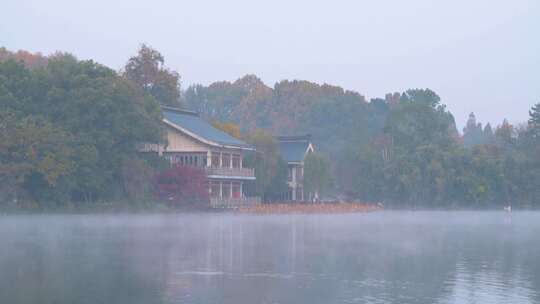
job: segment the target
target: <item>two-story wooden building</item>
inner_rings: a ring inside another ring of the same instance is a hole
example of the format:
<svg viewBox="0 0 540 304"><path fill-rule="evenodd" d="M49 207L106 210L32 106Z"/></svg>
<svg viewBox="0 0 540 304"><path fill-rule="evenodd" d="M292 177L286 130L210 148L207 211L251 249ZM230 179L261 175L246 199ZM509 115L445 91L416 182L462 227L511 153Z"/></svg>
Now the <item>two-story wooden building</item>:
<svg viewBox="0 0 540 304"><path fill-rule="evenodd" d="M314 147L311 141L311 135L303 135L301 136L278 136L276 137L279 143L280 153L283 160L287 162L288 168L288 181L289 191L286 196L286 199L292 201L303 201L310 200L309 194L305 193L304 188L304 161L307 155L314 152Z"/></svg>
<svg viewBox="0 0 540 304"><path fill-rule="evenodd" d="M255 178L254 169L243 167L243 159L246 152L255 151L253 147L242 141L214 127L206 121L199 117L198 113L169 107L162 107L163 119L167 133L167 145L145 144L142 150L147 151L154 151L167 159L173 164L198 167L207 173L211 207L221 207L247 205L260 203L260 199L256 197L248 197L244 190L246 182L253 182Z"/></svg>

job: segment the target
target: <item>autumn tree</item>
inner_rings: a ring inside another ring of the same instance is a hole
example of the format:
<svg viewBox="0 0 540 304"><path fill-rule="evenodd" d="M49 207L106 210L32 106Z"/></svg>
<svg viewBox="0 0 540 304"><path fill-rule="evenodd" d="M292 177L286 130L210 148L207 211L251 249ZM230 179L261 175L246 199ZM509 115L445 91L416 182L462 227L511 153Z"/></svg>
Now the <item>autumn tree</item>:
<svg viewBox="0 0 540 304"><path fill-rule="evenodd" d="M124 76L128 79L132 81L143 90L154 97L159 103L170 106L180 106L180 75L176 72L164 66L164 57L156 50L145 44L142 44L136 56L131 57L128 61L125 67Z"/></svg>
<svg viewBox="0 0 540 304"><path fill-rule="evenodd" d="M186 90L185 95L186 105L190 108L200 113L209 120L228 121L236 123L244 130L251 130L258 128L272 129L272 119L275 118L271 114L271 103L273 96L272 89L265 85L259 78L254 75L247 75L233 82L223 81L215 82L208 86L196 85L191 86Z"/></svg>
<svg viewBox="0 0 540 304"><path fill-rule="evenodd" d="M238 125L231 122L226 122L222 123L218 121L213 121L212 124L214 127L236 138L240 138L242 137L241 133L240 128Z"/></svg>
<svg viewBox="0 0 540 304"><path fill-rule="evenodd" d="M45 67L48 61L48 57L45 56L40 53L32 53L24 50L20 50L16 52L12 52L3 47L0 47L0 62L5 61L11 59L18 62L23 62L26 67L30 69L41 68Z"/></svg>

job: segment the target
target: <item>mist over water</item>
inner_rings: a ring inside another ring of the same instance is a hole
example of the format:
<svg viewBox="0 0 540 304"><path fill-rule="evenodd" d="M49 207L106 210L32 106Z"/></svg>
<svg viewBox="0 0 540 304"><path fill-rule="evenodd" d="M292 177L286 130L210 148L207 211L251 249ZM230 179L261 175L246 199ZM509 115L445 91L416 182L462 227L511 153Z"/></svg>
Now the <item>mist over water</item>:
<svg viewBox="0 0 540 304"><path fill-rule="evenodd" d="M509 214L498 212L378 212L366 214L322 215L277 215L267 216L224 214L89 216L0 216L0 303L278 303L540 303L540 242L540 212L516 212Z"/></svg>

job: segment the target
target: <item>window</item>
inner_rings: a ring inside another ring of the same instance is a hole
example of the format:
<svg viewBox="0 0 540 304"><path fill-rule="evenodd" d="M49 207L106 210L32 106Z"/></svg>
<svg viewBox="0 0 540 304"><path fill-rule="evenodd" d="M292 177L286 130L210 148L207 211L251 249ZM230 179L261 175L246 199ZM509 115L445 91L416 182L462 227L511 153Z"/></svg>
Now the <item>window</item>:
<svg viewBox="0 0 540 304"><path fill-rule="evenodd" d="M204 182L204 187L210 196L211 196L211 185L210 180L209 182L208 180Z"/></svg>
<svg viewBox="0 0 540 304"><path fill-rule="evenodd" d="M296 180L301 182L303 178L303 168L301 167L297 167L296 170Z"/></svg>
<svg viewBox="0 0 540 304"><path fill-rule="evenodd" d="M235 168L240 168L240 155L236 154L233 154L232 157L232 167Z"/></svg>
<svg viewBox="0 0 540 304"><path fill-rule="evenodd" d="M210 185L210 196L213 197L219 197L220 195L220 183L218 182L211 182Z"/></svg>
<svg viewBox="0 0 540 304"><path fill-rule="evenodd" d="M229 198L231 195L231 182L222 182L222 197L225 198Z"/></svg>
<svg viewBox="0 0 540 304"><path fill-rule="evenodd" d="M211 166L214 168L218 168L220 165L220 153L218 152L212 152L211 157Z"/></svg>
<svg viewBox="0 0 540 304"><path fill-rule="evenodd" d="M303 189L300 187L299 186L296 190L296 201L302 201L303 199Z"/></svg>
<svg viewBox="0 0 540 304"><path fill-rule="evenodd" d="M239 182L234 182L232 185L232 197L235 198L239 198L241 197L240 184Z"/></svg>
<svg viewBox="0 0 540 304"><path fill-rule="evenodd" d="M288 167L288 181L291 182L292 182L293 178L293 167Z"/></svg>
<svg viewBox="0 0 540 304"><path fill-rule="evenodd" d="M231 164L231 155L227 153L223 153L222 156L222 167L225 168L229 168Z"/></svg>

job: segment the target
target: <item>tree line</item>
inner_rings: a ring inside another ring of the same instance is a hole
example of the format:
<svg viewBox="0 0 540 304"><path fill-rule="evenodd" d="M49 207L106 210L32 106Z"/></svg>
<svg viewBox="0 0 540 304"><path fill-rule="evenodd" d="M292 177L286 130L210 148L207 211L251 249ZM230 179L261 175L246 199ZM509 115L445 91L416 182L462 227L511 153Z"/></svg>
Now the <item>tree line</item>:
<svg viewBox="0 0 540 304"><path fill-rule="evenodd" d="M0 200L5 202L20 201L57 205L119 199L138 200L148 198L152 185L147 181L165 166L161 160L135 152L137 144L143 142L157 142L163 139L160 104L189 108L196 111L220 128L255 145L263 153L254 155L245 162L256 168L258 182L255 193L271 199L285 188L286 168L276 152L275 135L311 134L319 153L307 173L307 187L326 189L326 195L345 194L351 199L402 206L445 207L496 207L510 203L526 207L534 207L540 205L540 105L534 105L530 111L530 119L522 125L514 126L505 121L495 128L488 124L483 127L472 113L462 134L457 130L454 119L437 94L430 89L413 89L368 100L359 93L330 85L297 80L282 80L270 88L254 75L247 75L233 82L223 81L180 88L180 74L164 66L164 57L155 49L143 44L137 54L129 59L122 71L115 71L91 60L79 60L70 54L58 53L47 56L22 51L12 52L0 47Z"/></svg>
<svg viewBox="0 0 540 304"><path fill-rule="evenodd" d="M462 134L457 130L454 117L447 109L436 92L429 89L411 89L404 92L389 93L385 97L368 100L360 94L334 86L303 81L280 81L270 88L254 75L247 75L233 82L221 81L206 86L194 85L187 88L183 97L184 105L200 112L209 119L232 122L241 130L261 128L278 135L312 134L316 147L331 163L332 186L326 194L346 194L347 198L405 207L416 206L423 207L494 208L510 204L525 207L540 207L540 181L539 104L530 109L530 119L522 125L514 126L505 120L493 130L489 123L483 128L472 112Z"/></svg>

